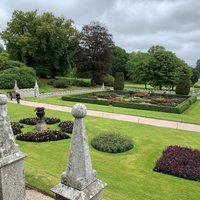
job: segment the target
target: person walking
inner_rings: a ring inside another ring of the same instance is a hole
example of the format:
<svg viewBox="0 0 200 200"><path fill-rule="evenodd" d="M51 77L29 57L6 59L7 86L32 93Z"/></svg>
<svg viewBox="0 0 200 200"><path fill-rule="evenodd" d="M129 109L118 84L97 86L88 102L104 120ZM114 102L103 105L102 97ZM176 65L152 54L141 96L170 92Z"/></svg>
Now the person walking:
<svg viewBox="0 0 200 200"><path fill-rule="evenodd" d="M20 104L20 100L21 98L19 93L16 93L16 100L18 104Z"/></svg>
<svg viewBox="0 0 200 200"><path fill-rule="evenodd" d="M9 94L10 99L12 102L13 96L12 91L10 91Z"/></svg>

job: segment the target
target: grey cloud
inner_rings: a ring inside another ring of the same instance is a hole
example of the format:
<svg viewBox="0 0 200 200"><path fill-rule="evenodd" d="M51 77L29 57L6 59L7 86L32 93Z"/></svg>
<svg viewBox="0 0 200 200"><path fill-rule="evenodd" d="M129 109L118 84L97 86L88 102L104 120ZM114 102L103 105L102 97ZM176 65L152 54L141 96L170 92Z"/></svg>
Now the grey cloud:
<svg viewBox="0 0 200 200"><path fill-rule="evenodd" d="M40 13L48 11L52 12L56 15L63 15L67 18L72 18L75 22L75 26L81 29L82 26L92 21L99 21L106 25L108 29L112 34L116 45L126 49L128 51L146 51L151 45L159 44L176 53L181 58L190 64L194 65L199 57L200 59L200 52L199 48L200 44L199 36L200 32L200 14L199 10L200 6L200 1L194 0L100 0L69 0L65 1L47 0L0 0L0 31L5 29L7 21L9 21L13 11L17 9L25 11L37 9Z"/></svg>

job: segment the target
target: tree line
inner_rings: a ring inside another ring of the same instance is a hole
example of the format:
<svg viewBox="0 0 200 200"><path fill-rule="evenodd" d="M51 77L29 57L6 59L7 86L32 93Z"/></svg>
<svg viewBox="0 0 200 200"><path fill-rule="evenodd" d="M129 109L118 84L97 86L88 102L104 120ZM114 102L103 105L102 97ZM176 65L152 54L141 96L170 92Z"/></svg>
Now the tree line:
<svg viewBox="0 0 200 200"><path fill-rule="evenodd" d="M181 73L189 76L193 84L198 81L200 69L200 60L198 60L196 69L191 68L188 64L179 58L172 52L167 50L162 46L157 45L150 47L147 52L137 52L127 53L125 49L115 46L112 35L104 25L98 22L92 22L83 26L81 31L78 31L74 24L73 20L61 16L57 17L50 12L46 12L42 14L38 14L37 10L28 12L17 10L13 12L12 18L8 23L6 29L0 33L0 37L5 43L7 52L10 59L20 61L33 68L39 77L49 77L53 78L57 75L77 74L83 77L91 77L92 84L100 84L104 81L104 77L108 75L115 76L119 71L124 73L125 78L137 83L142 83L146 86L148 84L159 87L160 89L164 86L173 90ZM0 51L3 51L3 47L0 45Z"/></svg>

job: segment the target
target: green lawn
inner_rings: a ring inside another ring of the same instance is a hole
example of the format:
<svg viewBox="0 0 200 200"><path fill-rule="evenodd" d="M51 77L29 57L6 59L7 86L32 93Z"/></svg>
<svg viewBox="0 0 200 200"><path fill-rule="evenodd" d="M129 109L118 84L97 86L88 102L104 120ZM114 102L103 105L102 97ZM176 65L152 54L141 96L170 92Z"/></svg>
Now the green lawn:
<svg viewBox="0 0 200 200"><path fill-rule="evenodd" d="M200 182L197 182L158 173L152 171L156 161L160 157L162 152L167 146L172 145L188 146L193 148L200 149L200 133L197 133L172 129L162 128L126 122L120 122L115 120L103 119L92 117L86 117L86 127L89 143L95 135L104 131L117 131L124 135L131 137L134 140L135 148L125 153L115 154L103 153L94 149L90 146L93 168L97 170L100 179L108 183L108 187L104 191L104 200L167 200L171 199L180 200L200 200ZM68 155L70 140L64 140L55 142L37 143L17 141L22 151L28 155L25 161L25 170L26 180L28 184L45 192L49 193L51 188L59 182L61 173L65 170ZM22 118L27 117L34 117L34 108L13 104L8 104L9 113L12 121L17 121ZM51 117L58 117L63 120L68 120L72 119L71 113L66 113L46 110L46 116ZM51 126L56 128L56 125Z"/></svg>
<svg viewBox="0 0 200 200"><path fill-rule="evenodd" d="M199 124L200 124L200 101L198 101L191 105L190 108L183 113L181 114L169 113L153 111L143 110L122 108L110 106L106 106L100 105L83 103L87 106L88 109L102 111L115 113L126 114L131 115L148 117L155 118L170 120L184 122ZM33 101L40 102L57 105L68 106L72 106L77 102L63 101L62 102L61 97L51 97L47 98L28 98L27 100Z"/></svg>

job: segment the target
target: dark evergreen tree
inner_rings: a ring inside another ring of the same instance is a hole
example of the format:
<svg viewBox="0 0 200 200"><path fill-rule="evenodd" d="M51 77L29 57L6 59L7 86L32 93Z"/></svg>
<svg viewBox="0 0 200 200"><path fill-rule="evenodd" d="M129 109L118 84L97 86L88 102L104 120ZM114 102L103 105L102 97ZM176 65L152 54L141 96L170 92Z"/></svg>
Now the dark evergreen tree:
<svg viewBox="0 0 200 200"><path fill-rule="evenodd" d="M188 95L190 91L191 83L189 74L185 74L181 73L179 76L179 80L176 86L176 91L175 89L176 94L181 95Z"/></svg>
<svg viewBox="0 0 200 200"><path fill-rule="evenodd" d="M123 90L124 88L124 76L123 72L119 72L115 74L114 86L114 90Z"/></svg>

